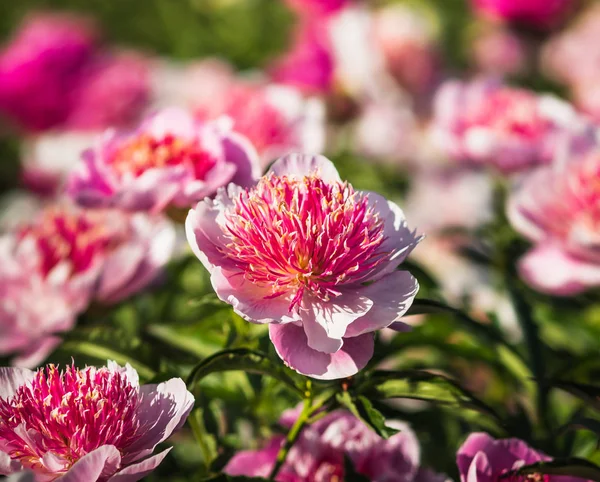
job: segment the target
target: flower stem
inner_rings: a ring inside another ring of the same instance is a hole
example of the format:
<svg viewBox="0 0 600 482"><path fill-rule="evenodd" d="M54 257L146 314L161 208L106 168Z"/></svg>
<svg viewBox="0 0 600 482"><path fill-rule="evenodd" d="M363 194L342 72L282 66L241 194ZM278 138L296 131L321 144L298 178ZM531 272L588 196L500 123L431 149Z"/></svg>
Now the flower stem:
<svg viewBox="0 0 600 482"><path fill-rule="evenodd" d="M269 480L274 480L282 466L283 466L290 450L300 435L302 430L314 412L320 408L322 404L312 405L313 400L312 385L311 380L306 380L306 389L304 395L304 401L303 410L289 432L287 436L284 444L279 451L277 457L276 462L269 476Z"/></svg>

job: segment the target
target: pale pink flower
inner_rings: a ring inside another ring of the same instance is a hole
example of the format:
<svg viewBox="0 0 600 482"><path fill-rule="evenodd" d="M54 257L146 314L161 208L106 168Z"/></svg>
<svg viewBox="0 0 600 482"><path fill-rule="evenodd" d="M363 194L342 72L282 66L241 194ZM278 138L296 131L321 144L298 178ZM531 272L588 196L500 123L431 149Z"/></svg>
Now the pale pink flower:
<svg viewBox="0 0 600 482"><path fill-rule="evenodd" d="M230 182L245 185L252 183L260 173L256 151L245 137L231 130L229 123L226 119L203 123L196 121L187 112L177 109L166 109L148 118L133 132L108 131L94 147L84 152L80 163L69 178L67 191L79 204L90 207L116 207L130 211L142 211L159 212L171 205L184 208L203 198L214 194L218 188Z"/></svg>
<svg viewBox="0 0 600 482"><path fill-rule="evenodd" d="M600 172L600 149L595 149L588 152L571 154L572 158L567 163L540 168L523 180L510 197L508 205L509 218L514 228L534 243L534 247L521 259L519 265L520 273L527 282L540 291L558 295L573 295L600 284L600 212L599 208L600 190L598 179Z"/></svg>
<svg viewBox="0 0 600 482"><path fill-rule="evenodd" d="M397 481L412 482L444 482L448 478L419 467L420 459L420 449L415 434L405 424L394 424L403 431L385 440L378 436L368 427L348 412L338 411L329 414L317 422L305 428L300 437L289 453L285 463L275 480L279 482L329 482L333 480L344 480L344 456L349 457L357 471L375 482ZM225 467L225 472L231 475L262 476L267 477L274 465L278 451L283 442L283 437L275 436L264 449L255 451L243 451L235 455ZM281 421L285 424L290 417L285 413Z"/></svg>
<svg viewBox="0 0 600 482"><path fill-rule="evenodd" d="M414 93L424 93L433 87L440 73L441 62L436 43L436 33L432 21L417 9L398 4L375 11L373 32L376 48L382 52L387 69L396 80L405 88Z"/></svg>
<svg viewBox="0 0 600 482"><path fill-rule="evenodd" d="M80 82L85 69L93 57L97 48L96 36L87 19L74 16L44 13L28 17L5 48L0 54L0 111L21 127L31 131L45 130L59 125L66 121L74 101L73 92Z"/></svg>
<svg viewBox="0 0 600 482"><path fill-rule="evenodd" d="M155 279L169 259L174 248L175 234L171 224L161 219L151 219L142 214L130 216L118 211L83 211L65 203L48 206L33 220L0 237L0 292L3 302L0 307L0 351L1 355L18 354L13 363L23 366L36 366L60 341L52 335L72 329L78 314L85 310L92 299L105 303L113 303L141 290Z"/></svg>
<svg viewBox="0 0 600 482"><path fill-rule="evenodd" d="M496 440L485 433L472 433L457 452L457 462L461 482L497 482L503 474L526 465L552 460L552 458L528 446L524 441L515 438ZM545 475L542 479L549 482L584 482L580 478L564 476L551 476Z"/></svg>
<svg viewBox="0 0 600 482"><path fill-rule="evenodd" d="M131 366L121 367L110 361L107 367L77 369L73 364L61 371L52 364L35 372L26 369L0 368L0 474L7 475L25 470L33 472L33 480L40 482L58 481L63 482L131 482L139 480L154 470L172 449L168 448L158 454L152 455L156 446L182 427L194 403L194 398L180 378L174 378L157 385L139 385L137 373Z"/></svg>
<svg viewBox="0 0 600 482"><path fill-rule="evenodd" d="M316 378L331 379L353 375L367 364L373 352L373 331L389 326L406 312L418 290L418 283L408 272L395 270L421 239L407 228L401 209L377 194L356 191L347 183L342 182L333 164L324 157L294 154L279 159L256 186L245 189L232 185L218 193L214 200L206 199L191 210L186 221L187 238L194 252L210 272L212 284L219 298L233 305L235 312L251 322L269 323L270 337L280 357L293 369Z"/></svg>
<svg viewBox="0 0 600 482"><path fill-rule="evenodd" d="M566 18L566 14L577 4L577 0L471 0L472 5L478 12L487 16L493 19L526 24L536 27L543 28L549 28L554 26Z"/></svg>
<svg viewBox="0 0 600 482"><path fill-rule="evenodd" d="M500 76L522 74L527 68L528 57L525 43L518 35L508 29L500 27L494 27L484 24L481 29L472 41L472 48L471 55L478 70L487 74Z"/></svg>
<svg viewBox="0 0 600 482"><path fill-rule="evenodd" d="M444 84L436 95L435 106L434 131L438 145L452 158L458 161L478 165L491 165L505 173L527 170L537 165L550 163L566 139L582 146L592 144L594 135L593 125L574 110L569 104L550 96L539 96L527 90L508 87L492 80L477 80L470 83L451 81Z"/></svg>

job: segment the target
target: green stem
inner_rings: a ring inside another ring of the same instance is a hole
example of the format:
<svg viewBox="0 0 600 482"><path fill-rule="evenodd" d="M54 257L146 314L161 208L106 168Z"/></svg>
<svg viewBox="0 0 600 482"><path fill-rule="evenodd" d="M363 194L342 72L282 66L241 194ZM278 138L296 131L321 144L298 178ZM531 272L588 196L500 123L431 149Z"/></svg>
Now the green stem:
<svg viewBox="0 0 600 482"><path fill-rule="evenodd" d="M211 453L210 449L206 443L204 424L201 418L202 416L202 411L199 409L195 409L188 418L188 421L192 430L194 436L199 446L206 468L210 466L212 460Z"/></svg>
<svg viewBox="0 0 600 482"><path fill-rule="evenodd" d="M309 380L306 381L306 390L304 396L304 403L302 412L292 427L287 436L284 444L278 453L275 465L270 473L269 480L274 480L282 466L283 466L290 450L301 434L302 430L309 420L312 415L323 405L321 404L313 405L312 382Z"/></svg>

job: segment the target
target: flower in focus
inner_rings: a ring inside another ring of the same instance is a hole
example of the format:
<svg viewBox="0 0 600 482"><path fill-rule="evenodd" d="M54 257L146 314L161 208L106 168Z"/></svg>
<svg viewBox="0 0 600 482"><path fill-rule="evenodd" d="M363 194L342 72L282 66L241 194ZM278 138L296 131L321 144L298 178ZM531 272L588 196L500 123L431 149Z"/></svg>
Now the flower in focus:
<svg viewBox="0 0 600 482"><path fill-rule="evenodd" d="M461 482L497 482L502 475L526 465L544 461L553 460L541 452L534 450L521 440L515 438L496 440L485 433L472 433L457 452L457 461ZM583 481L584 479L562 476L546 476L540 476L540 480L551 482L558 481L568 482ZM532 476L533 481L539 479Z"/></svg>
<svg viewBox="0 0 600 482"><path fill-rule="evenodd" d="M144 288L155 279L169 259L175 245L175 233L170 223L161 219L151 219L142 214L130 216L118 211L84 211L65 203L48 206L32 221L0 237L0 294L3 301L0 307L0 355L19 354L13 363L22 366L35 366L60 342L53 334L72 329L76 316L86 308L93 298L106 304L116 302Z"/></svg>
<svg viewBox="0 0 600 482"><path fill-rule="evenodd" d="M274 480L281 482L323 482L344 479L344 456L350 457L356 471L375 482L395 481L444 482L448 478L419 467L420 457L420 448L414 433L405 425L397 426L403 430L384 441L362 422L347 411L335 411L304 429L299 439L290 451L285 463ZM227 474L268 477L275 463L278 451L284 441L284 437L274 437L264 449L255 451L243 451L235 455L224 469Z"/></svg>
<svg viewBox="0 0 600 482"><path fill-rule="evenodd" d="M600 285L600 257L598 253L600 245L600 212L598 202L600 191L598 180L600 173L600 150L596 149L573 154L565 164L540 168L523 180L510 197L508 205L509 220L515 229L534 243L534 247L519 261L519 269L523 278L537 290L556 295L572 295Z"/></svg>
<svg viewBox="0 0 600 482"><path fill-rule="evenodd" d="M181 379L175 378L157 385L139 385L137 373L128 365L123 368L110 361L107 367L77 369L73 364L61 371L53 364L34 372L26 369L0 368L0 474L7 475L26 470L34 473L36 481L84 481L88 482L137 481L155 469L169 452L170 448L152 456L155 447L183 425L194 404L194 399Z"/></svg>
<svg viewBox="0 0 600 482"><path fill-rule="evenodd" d="M79 83L85 67L92 58L97 47L95 33L84 19L59 14L40 14L27 19L0 55L0 111L26 130L37 131L51 128L61 124L67 119L73 101L72 94Z"/></svg>
<svg viewBox="0 0 600 482"><path fill-rule="evenodd" d="M69 178L67 191L79 204L90 207L116 207L130 211L142 211L159 212L171 205L185 208L205 197L214 194L218 188L231 181L241 185L248 185L258 177L260 169L256 152L246 138L231 130L226 120L203 123L197 122L183 110L166 109L146 119L137 130L130 132L120 132L108 131L97 146L83 153L82 160Z"/></svg>
<svg viewBox="0 0 600 482"><path fill-rule="evenodd" d="M491 18L510 22L521 23L540 28L551 28L564 19L566 14L572 9L578 0L472 0L473 7L480 13Z"/></svg>
<svg viewBox="0 0 600 482"><path fill-rule="evenodd" d="M231 185L225 190L220 190L214 200L206 199L191 210L186 221L187 238L194 252L211 274L211 282L219 298L231 304L236 312L249 321L269 324L270 337L280 357L293 369L316 378L333 379L353 375L367 364L373 353L373 331L386 327L399 320L411 304L418 289L418 281L407 272L395 270L421 239L408 229L402 211L394 204L374 193L355 191L348 183L342 182L332 163L323 157L294 154L279 159L257 185L246 189Z"/></svg>
<svg viewBox="0 0 600 482"><path fill-rule="evenodd" d="M434 127L436 139L441 149L445 150L450 157L458 161L478 165L491 165L506 174L529 169L537 165L550 163L558 150L566 141L583 146L592 144L594 135L593 126L586 119L579 117L570 105L550 96L538 96L526 90L506 87L494 81L479 80L469 83L451 81L444 84L436 94Z"/></svg>

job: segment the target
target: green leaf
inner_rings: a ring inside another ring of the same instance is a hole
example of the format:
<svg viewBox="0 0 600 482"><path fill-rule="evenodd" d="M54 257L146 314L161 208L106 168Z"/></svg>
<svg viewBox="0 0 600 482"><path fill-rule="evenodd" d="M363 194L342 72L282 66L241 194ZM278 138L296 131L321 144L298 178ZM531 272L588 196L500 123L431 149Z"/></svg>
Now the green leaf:
<svg viewBox="0 0 600 482"><path fill-rule="evenodd" d="M266 354L258 351L242 348L221 351L207 358L195 366L188 378L187 384L193 392L196 384L203 378L212 373L240 370L251 373L271 376L284 383L302 396L303 391L294 381L283 366L270 360Z"/></svg>
<svg viewBox="0 0 600 482"><path fill-rule="evenodd" d="M347 408L358 418L374 430L377 434L386 439L398 432L399 431L385 425L385 418L381 412L373 407L372 403L364 396L360 395L356 397L352 397L349 392L344 392L337 394L337 399L340 404Z"/></svg>
<svg viewBox="0 0 600 482"><path fill-rule="evenodd" d="M592 385L560 381L550 381L551 386L561 389L579 398L596 410L600 412L600 387Z"/></svg>
<svg viewBox="0 0 600 482"><path fill-rule="evenodd" d="M578 477L584 479L600 482L600 467L584 459L572 458L567 459L558 459L548 462L541 462L521 467L520 469L506 473L499 478L505 478L509 479L513 476L518 475L538 474L555 475Z"/></svg>
<svg viewBox="0 0 600 482"><path fill-rule="evenodd" d="M393 398L405 398L421 400L449 406L472 409L494 418L497 422L501 422L499 415L489 406L451 379L442 375L423 370L407 370L403 371L381 371L373 372L369 377L357 390L371 399L382 400Z"/></svg>

